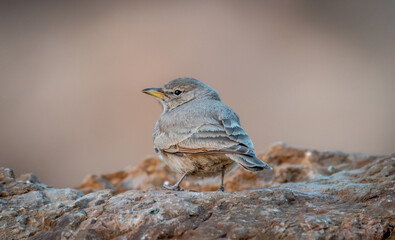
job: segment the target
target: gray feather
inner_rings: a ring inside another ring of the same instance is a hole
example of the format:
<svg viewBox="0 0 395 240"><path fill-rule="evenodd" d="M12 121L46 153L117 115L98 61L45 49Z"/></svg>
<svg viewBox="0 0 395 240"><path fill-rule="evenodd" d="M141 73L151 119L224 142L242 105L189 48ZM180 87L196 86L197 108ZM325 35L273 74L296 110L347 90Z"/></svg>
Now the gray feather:
<svg viewBox="0 0 395 240"><path fill-rule="evenodd" d="M197 99L193 101L193 106L188 103L181 105L162 115L157 124L154 131L154 145L162 151L174 154L197 154L201 153L208 154L224 153L227 156L247 169L256 171L271 167L256 158L252 141L240 125L239 118L232 110L220 101L216 99Z"/></svg>
<svg viewBox="0 0 395 240"><path fill-rule="evenodd" d="M254 156L238 155L229 155L230 158L239 164L246 169L252 171L260 171L264 169L272 169L272 167L271 167L259 159Z"/></svg>

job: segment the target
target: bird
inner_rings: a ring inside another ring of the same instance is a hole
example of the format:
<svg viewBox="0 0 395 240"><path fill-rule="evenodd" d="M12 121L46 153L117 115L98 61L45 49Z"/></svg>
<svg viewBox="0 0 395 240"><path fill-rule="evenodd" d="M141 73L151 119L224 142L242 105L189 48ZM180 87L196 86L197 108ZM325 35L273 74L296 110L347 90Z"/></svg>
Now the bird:
<svg viewBox="0 0 395 240"><path fill-rule="evenodd" d="M212 88L196 79L187 77L181 77L168 82L160 88L145 88L142 92L157 98L163 107L163 111L156 123L153 133L154 150L165 163L182 176L173 186L163 185L162 187L170 190L179 191L184 190L179 186L185 177L214 177L221 176L221 184L218 190L225 193L224 176L239 165L252 172L273 168L256 157L254 147L250 138L241 126L239 116L229 107L222 102L218 92Z"/></svg>

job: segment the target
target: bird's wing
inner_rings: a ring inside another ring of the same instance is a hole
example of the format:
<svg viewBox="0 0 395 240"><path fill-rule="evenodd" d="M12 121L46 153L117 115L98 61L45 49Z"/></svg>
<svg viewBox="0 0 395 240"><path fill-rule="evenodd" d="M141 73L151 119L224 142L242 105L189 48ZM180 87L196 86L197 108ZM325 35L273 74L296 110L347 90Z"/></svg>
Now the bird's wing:
<svg viewBox="0 0 395 240"><path fill-rule="evenodd" d="M205 124L201 124L194 128L190 129L183 127L173 128L172 131L157 134L154 141L160 150L168 153L177 154L222 153L227 155L233 160L245 168L252 171L259 171L271 167L263 162L255 156L254 148L251 140L249 137L240 125L238 116L234 112L229 109L226 109L219 114L218 119Z"/></svg>
<svg viewBox="0 0 395 240"><path fill-rule="evenodd" d="M271 170L271 167L256 157L251 140L237 121L230 119L222 119L218 125L204 125L196 129L191 136L177 144L173 145L165 151L171 153L180 154L187 153L191 154L198 153L223 153L229 156L233 160L245 168L251 171L260 171L266 168Z"/></svg>
<svg viewBox="0 0 395 240"><path fill-rule="evenodd" d="M254 155L253 145L249 137L242 128L237 120L233 120L229 118L218 120L218 123L203 124L192 131L177 143L173 144L166 149L161 149L164 151L170 153L227 153L231 154Z"/></svg>

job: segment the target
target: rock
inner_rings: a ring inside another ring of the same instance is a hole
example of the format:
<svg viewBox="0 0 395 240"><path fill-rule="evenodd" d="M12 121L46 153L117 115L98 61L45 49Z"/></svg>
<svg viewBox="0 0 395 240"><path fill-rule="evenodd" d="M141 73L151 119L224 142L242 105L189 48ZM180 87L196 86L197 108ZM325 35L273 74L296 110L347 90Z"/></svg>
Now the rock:
<svg viewBox="0 0 395 240"><path fill-rule="evenodd" d="M27 193L31 191L44 189L46 186L39 182L36 176L32 174L26 174L21 176L20 178L16 179L12 170L8 168L0 168L0 197L5 197Z"/></svg>
<svg viewBox="0 0 395 240"><path fill-rule="evenodd" d="M140 190L155 187L160 187L166 181L174 182L177 180L175 174L170 169L170 168L156 158L148 158L142 162L136 167L128 171L127 170L115 172L115 173L99 175L91 175L85 178L80 186L76 187L86 193L92 192L103 189L109 189L116 193L120 193L132 189Z"/></svg>
<svg viewBox="0 0 395 240"><path fill-rule="evenodd" d="M226 176L228 193L210 191L218 188L218 181L186 181L183 187L189 189L203 190L204 192L183 191L177 192L158 189L164 181L175 182L176 178L169 168L154 158L147 159L136 168L115 173L88 177L79 188L82 190L51 188L41 183L32 175L24 175L18 181L10 169L0 168L0 239L159 239L164 238L187 239L381 239L395 239L395 156L373 156L335 152L322 152L288 146L284 144L276 144L259 156L274 167L274 171L257 174L238 169Z"/></svg>
<svg viewBox="0 0 395 240"><path fill-rule="evenodd" d="M249 189L272 186L281 183L308 181L318 175L328 176L343 170L350 170L360 168L372 161L373 161L381 156L371 156L364 154L348 154L340 152L322 152L290 146L283 143L275 144L258 157L269 164L274 167L274 171L252 172L239 168L225 176L225 187L228 192L234 192ZM148 158L142 162L136 167L129 170L119 171L111 174L95 175L88 176L81 185L75 188L87 193L92 192L102 189L111 189L116 193L120 193L132 189L137 190L158 189L166 182L173 184L177 181L180 176L173 172L167 165L156 158ZM186 189L197 191L216 191L219 187L220 177L212 179L200 179L184 180L182 186Z"/></svg>

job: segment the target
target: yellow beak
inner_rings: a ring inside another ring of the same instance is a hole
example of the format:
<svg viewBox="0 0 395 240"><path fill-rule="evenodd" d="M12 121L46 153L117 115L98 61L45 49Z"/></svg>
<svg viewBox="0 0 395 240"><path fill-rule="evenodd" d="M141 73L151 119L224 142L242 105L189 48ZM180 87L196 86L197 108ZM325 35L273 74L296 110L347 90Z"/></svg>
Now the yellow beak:
<svg viewBox="0 0 395 240"><path fill-rule="evenodd" d="M165 94L164 93L162 89L160 88L149 88L142 90L142 92L155 97L162 99L164 99Z"/></svg>

